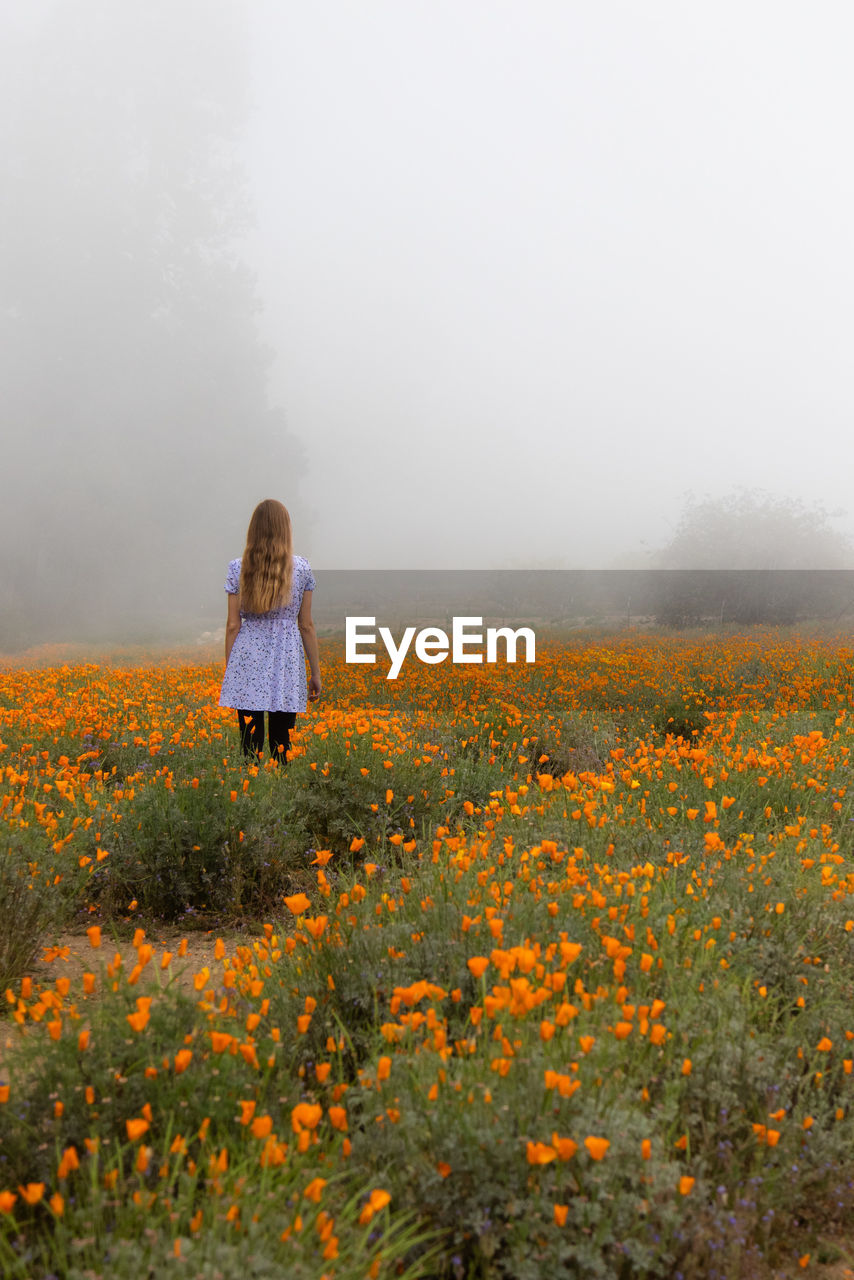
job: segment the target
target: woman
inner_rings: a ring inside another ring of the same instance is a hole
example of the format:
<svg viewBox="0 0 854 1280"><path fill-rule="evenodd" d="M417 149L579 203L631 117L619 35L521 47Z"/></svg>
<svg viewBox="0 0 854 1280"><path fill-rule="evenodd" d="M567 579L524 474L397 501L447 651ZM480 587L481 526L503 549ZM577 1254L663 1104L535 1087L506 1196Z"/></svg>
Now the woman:
<svg viewBox="0 0 854 1280"><path fill-rule="evenodd" d="M225 648L226 668L218 705L237 709L242 753L259 757L265 742L264 712L268 714L269 744L271 759L285 763L297 712L306 712L306 700L317 701L321 688L317 637L311 616L311 597L316 585L308 560L293 553L290 514L280 502L270 499L260 502L251 516L243 557L230 562L225 586L228 602ZM311 675L307 691L304 654L309 660Z"/></svg>

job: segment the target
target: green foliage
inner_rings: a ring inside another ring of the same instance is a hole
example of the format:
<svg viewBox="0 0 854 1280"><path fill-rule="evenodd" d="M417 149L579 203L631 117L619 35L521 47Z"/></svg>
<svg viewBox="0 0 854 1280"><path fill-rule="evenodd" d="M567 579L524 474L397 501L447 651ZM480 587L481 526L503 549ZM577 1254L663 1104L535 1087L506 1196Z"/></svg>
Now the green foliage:
<svg viewBox="0 0 854 1280"><path fill-rule="evenodd" d="M45 937L49 935L59 916L57 891L37 874L33 876L19 859L8 854L0 859L0 919L3 923L0 932L0 991L17 986L23 976L28 973Z"/></svg>
<svg viewBox="0 0 854 1280"><path fill-rule="evenodd" d="M172 922L190 914L203 914L226 919L265 914L282 892L295 867L301 832L294 839L284 822L281 790L277 790L278 779L263 779L258 796L251 799L242 791L242 779L236 776L234 801L221 775L207 767L195 777L173 781L169 774L153 781L133 797L133 807L116 827L110 858L101 864L93 875L92 898L106 918L124 915L131 900L136 900L143 914Z"/></svg>

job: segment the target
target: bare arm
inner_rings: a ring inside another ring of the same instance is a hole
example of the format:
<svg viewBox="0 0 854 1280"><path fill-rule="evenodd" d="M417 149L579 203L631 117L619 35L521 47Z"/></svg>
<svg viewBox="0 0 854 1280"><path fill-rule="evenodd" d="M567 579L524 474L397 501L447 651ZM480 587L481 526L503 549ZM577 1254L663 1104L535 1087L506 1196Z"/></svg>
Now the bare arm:
<svg viewBox="0 0 854 1280"><path fill-rule="evenodd" d="M227 666L232 646L241 627L241 621L239 609L239 595L229 593L228 598L228 610L225 640L225 660Z"/></svg>
<svg viewBox="0 0 854 1280"><path fill-rule="evenodd" d="M305 653L310 665L311 676L309 682L308 699L314 702L320 696L321 684L318 642L315 628L311 615L311 609L312 591L304 591L297 620Z"/></svg>

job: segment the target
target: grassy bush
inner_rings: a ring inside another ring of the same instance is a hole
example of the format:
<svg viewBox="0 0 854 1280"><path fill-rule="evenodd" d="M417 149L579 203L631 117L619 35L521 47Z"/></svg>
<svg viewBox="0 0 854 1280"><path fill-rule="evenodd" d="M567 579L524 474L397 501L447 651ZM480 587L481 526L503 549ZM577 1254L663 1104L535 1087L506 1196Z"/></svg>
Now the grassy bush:
<svg viewBox="0 0 854 1280"><path fill-rule="evenodd" d="M0 920L4 921L0 935L0 990L18 986L22 977L29 972L45 938L50 935L58 916L56 891L37 875L33 875L13 856L0 857Z"/></svg>

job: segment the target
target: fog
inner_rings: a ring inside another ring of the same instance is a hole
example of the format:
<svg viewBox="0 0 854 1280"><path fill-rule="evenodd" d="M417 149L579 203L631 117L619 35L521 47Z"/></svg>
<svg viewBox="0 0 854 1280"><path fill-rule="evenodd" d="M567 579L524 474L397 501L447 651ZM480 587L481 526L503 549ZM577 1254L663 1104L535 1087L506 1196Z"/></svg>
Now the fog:
<svg viewBox="0 0 854 1280"><path fill-rule="evenodd" d="M296 548L318 569L643 568L673 536L689 495L715 499L742 487L829 509L838 530L854 534L851 471L854 170L845 161L854 94L849 64L854 12L839 3L637 4L630 0L317 0L150 0L3 0L0 52L3 475L0 650L35 639L208 627L224 613L224 568L242 549L250 510L261 497L279 497L292 513Z"/></svg>

